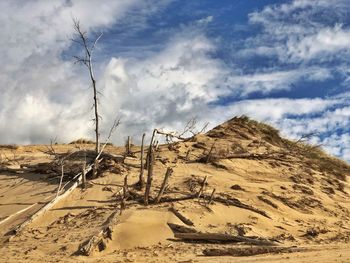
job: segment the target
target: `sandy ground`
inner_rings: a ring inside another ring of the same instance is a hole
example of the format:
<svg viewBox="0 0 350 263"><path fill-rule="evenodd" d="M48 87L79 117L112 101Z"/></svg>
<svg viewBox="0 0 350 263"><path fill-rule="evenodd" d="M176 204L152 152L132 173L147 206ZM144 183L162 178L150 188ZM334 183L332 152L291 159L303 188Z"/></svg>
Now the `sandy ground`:
<svg viewBox="0 0 350 263"><path fill-rule="evenodd" d="M42 216L36 219L8 242L8 231L28 218L55 197L59 181L59 177L41 173L36 173L23 168L23 164L34 164L51 161L52 157L42 152L46 146L22 146L17 149L0 149L2 156L7 156L7 160L0 172L0 231L1 237L0 262L185 262L350 262L350 210L349 186L346 180L340 180L328 172L320 169L313 164L305 165L305 160L293 155L284 160L266 159L224 158L215 162L204 163L197 160L207 152L215 141L217 153L221 149L233 148L239 142L242 147L247 147L259 138L258 132L253 138L240 139L228 132L220 139L203 135L197 136L195 140L176 144L171 150L167 145L161 146L157 152L151 196L156 196L167 168L172 167L173 171L165 197L178 198L197 191L203 179L207 177L204 194L209 197L215 187L215 196L226 198L235 198L247 205L265 212L268 216L243 208L214 201L210 206L205 199L192 199L152 204L147 207L132 199L126 203L126 209L122 212L113 228L112 238L107 243L104 251L96 251L90 256L78 255L79 245L100 231L104 223L113 212L120 211L119 196L121 192L125 175L128 175L128 184L130 188L138 179L140 168L140 148L135 146L132 149L135 155L127 158L118 171L107 170L98 178L90 181L88 189L77 188L66 198L59 202ZM189 243L176 239L168 223L184 225L179 218L169 211L169 207L174 207L193 222L196 230L205 233L220 233L267 238L277 241L281 246L302 248L301 252L238 257L227 256L207 257L202 254L205 249L216 248L245 247L243 244ZM259 143L254 149L256 153L281 147L269 142L261 143L261 139ZM67 152L75 149L73 145L55 145L56 152ZM109 146L106 151L115 154L122 154L125 148ZM85 149L94 146L84 145ZM187 161L185 157L190 148Z"/></svg>

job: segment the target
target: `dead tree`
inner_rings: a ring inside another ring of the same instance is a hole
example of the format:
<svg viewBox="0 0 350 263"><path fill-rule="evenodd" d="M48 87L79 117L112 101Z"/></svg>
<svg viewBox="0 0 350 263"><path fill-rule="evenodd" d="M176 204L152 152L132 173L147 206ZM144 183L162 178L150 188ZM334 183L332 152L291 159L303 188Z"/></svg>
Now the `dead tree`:
<svg viewBox="0 0 350 263"><path fill-rule="evenodd" d="M98 99L97 95L98 93L96 85L96 80L94 76L93 65L93 61L92 59L94 50L99 40L102 36L102 32L92 43L88 40L87 32L82 29L78 20L73 18L73 26L75 31L75 35L73 36L72 41L82 46L83 51L83 55L73 57L77 60L75 62L85 65L88 68L90 80L91 80L93 91L93 96L94 104L93 102L94 110L95 133L96 143L95 149L96 155L100 152L99 139L99 124L98 103Z"/></svg>
<svg viewBox="0 0 350 263"><path fill-rule="evenodd" d="M149 198L151 186L153 178L153 174L154 156L154 150L152 145L151 144L148 154L148 162L147 160L148 166L148 170L146 187L145 191L144 200L144 204L147 205L148 205L149 201Z"/></svg>
<svg viewBox="0 0 350 263"><path fill-rule="evenodd" d="M159 203L164 192L166 187L167 187L167 183L169 178L173 172L173 169L169 167L168 167L162 184L159 192L157 197L155 201L156 204Z"/></svg>
<svg viewBox="0 0 350 263"><path fill-rule="evenodd" d="M144 180L143 176L144 172L144 162L143 164L144 158L144 144L145 132L142 137L141 150L141 154L140 161L141 165L139 179L138 185L139 185L140 190L142 190L144 186Z"/></svg>
<svg viewBox="0 0 350 263"><path fill-rule="evenodd" d="M129 135L128 137L125 145L126 151L125 155L128 156L131 154L131 139Z"/></svg>

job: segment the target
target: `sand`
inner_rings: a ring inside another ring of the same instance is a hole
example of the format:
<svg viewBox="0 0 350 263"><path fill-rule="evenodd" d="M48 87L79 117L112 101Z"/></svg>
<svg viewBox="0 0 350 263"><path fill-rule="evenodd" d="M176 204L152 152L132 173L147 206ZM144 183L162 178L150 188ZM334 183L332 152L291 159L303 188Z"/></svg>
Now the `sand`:
<svg viewBox="0 0 350 263"><path fill-rule="evenodd" d="M215 141L215 155L229 156L240 151L259 154L292 151L285 143L253 122L233 120L204 135L198 135L193 140L177 143L170 148L162 144L156 154L153 185L150 196L156 196L168 166L174 170L164 197L171 198L183 197L199 190L201 181L207 176L207 184L204 189L204 195L209 196L215 187L217 197L234 198L245 204L265 212L268 217L254 211L214 201L210 206L203 198L153 204L146 207L132 198L126 202L126 209L119 215L113 229L112 238L107 240L105 250L95 251L89 256L79 255L78 251L81 243L98 233L111 213L121 210L117 195L121 193L125 175L128 175L129 188L138 193L132 186L138 179L140 168L140 147L132 146L133 156L127 157L124 164L119 164L118 169L107 169L97 178L90 181L87 189L77 188L67 197L60 201L14 236L7 242L9 237L6 233L23 222L55 197L59 180L59 175L32 172L22 166L52 161L52 156L44 153L46 146L22 146L15 149L0 148L0 153L9 157L0 166L0 223L1 246L0 251L0 262L175 262L350 262L350 210L349 185L347 181L348 167L341 164L332 170L319 165L325 163L332 168L332 160L318 156L308 156L303 151L276 158L220 158L208 163L200 161L201 156L205 156ZM186 225L168 209L173 206L194 223L193 228L200 232L262 237L278 241L281 246L303 248L301 252L240 257L225 256L215 257L203 257L203 249L210 248L244 247L244 244L186 243L176 239L167 223ZM54 145L55 150L60 153L76 150L75 145ZM122 147L107 146L106 153L121 154L126 150ZM85 149L93 149L93 145L78 146ZM190 153L186 161L185 156L190 148ZM344 174L344 180L339 172Z"/></svg>

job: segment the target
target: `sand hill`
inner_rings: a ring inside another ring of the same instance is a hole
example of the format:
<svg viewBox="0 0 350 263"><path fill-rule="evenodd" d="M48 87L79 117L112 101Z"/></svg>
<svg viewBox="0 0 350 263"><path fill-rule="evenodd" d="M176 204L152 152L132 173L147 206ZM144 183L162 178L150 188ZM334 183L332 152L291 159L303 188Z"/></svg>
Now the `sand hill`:
<svg viewBox="0 0 350 263"><path fill-rule="evenodd" d="M210 262L350 262L350 205L348 177L350 173L350 166L341 160L328 156L316 147L299 142L290 141L280 137L278 131L267 125L243 117L233 119L204 134L200 134L186 140L159 146L154 154L153 178L148 206L144 205L144 189L140 190L137 184L140 172L140 146L132 146L128 155L124 158L125 148L108 145L105 150L95 180L91 171L86 176L90 178L83 189L76 175L80 173L86 160L88 169L93 144L86 143L45 146L1 146L0 151L0 233L1 239L0 262ZM167 170L170 175L157 204L157 198ZM63 162L64 178L61 192L56 196ZM62 163L56 161L66 157Z"/></svg>

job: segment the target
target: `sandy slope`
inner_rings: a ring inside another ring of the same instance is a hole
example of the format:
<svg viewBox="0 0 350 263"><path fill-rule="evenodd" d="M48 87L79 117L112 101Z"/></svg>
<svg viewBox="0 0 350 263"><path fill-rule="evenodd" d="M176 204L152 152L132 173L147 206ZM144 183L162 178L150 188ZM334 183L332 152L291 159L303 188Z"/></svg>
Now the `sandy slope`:
<svg viewBox="0 0 350 263"><path fill-rule="evenodd" d="M207 207L207 200L192 199L174 202L166 202L146 207L131 199L114 227L112 237L104 250L88 257L76 254L80 244L99 231L110 214L120 208L118 194L122 188L124 176L128 175L129 186L138 181L139 169L139 147L132 147L137 156L128 158L118 171L107 170L86 189L77 188L68 198L59 202L42 217L37 219L9 242L1 243L0 262L27 262L31 261L58 262L167 262L350 262L350 209L349 186L345 179L349 172L349 167L342 163L318 156L309 148L307 153L287 147L284 141L256 123L245 120L236 119L217 128L205 135L198 135L193 140L175 144L170 150L166 144L160 148L156 155L152 196L156 196L168 166L174 169L165 197L176 198L197 192L203 179L207 175L207 183L203 192L208 196L215 187L217 197L235 198L245 204L265 212L268 217L250 210L215 202ZM50 157L41 152L42 146L27 146L14 150L0 149L9 156L15 152L15 159L2 166L13 170L0 172L0 218L6 221L0 225L0 232L2 236L14 226L22 222L52 198L58 185L58 178L52 179L52 175L30 173L25 169L20 169L20 164L48 162ZM270 254L250 257L203 257L203 250L207 248L239 247L244 245L205 243L185 243L175 239L167 223L183 224L169 209L172 205L192 221L197 231L262 237L276 240L284 246L296 246L307 250L300 252L274 255ZM288 152L275 158L225 158L234 153L281 153ZM207 154L215 141L215 155L210 163L204 163L199 160ZM56 145L56 152L64 152L74 149L73 145ZM107 151L113 153L123 153L123 148L108 147ZM29 207L29 209L14 216L10 215ZM189 149L188 161L184 158Z"/></svg>

